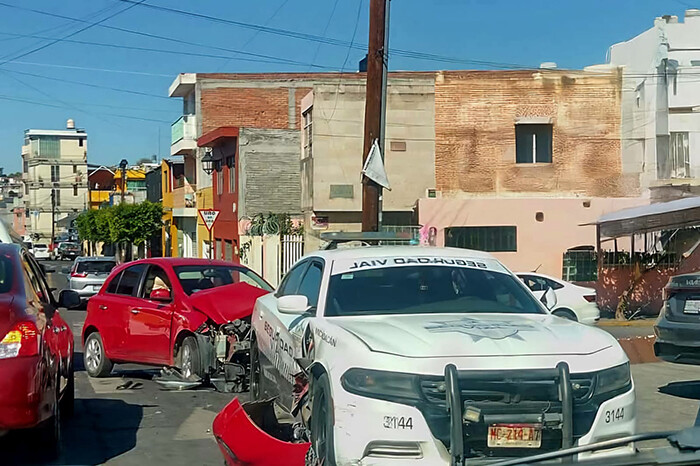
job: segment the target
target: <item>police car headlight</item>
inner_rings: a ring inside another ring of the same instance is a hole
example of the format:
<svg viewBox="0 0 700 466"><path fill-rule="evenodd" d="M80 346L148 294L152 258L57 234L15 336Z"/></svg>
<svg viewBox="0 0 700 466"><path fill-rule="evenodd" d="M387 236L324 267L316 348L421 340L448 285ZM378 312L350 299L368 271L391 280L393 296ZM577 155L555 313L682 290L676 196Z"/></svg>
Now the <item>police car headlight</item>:
<svg viewBox="0 0 700 466"><path fill-rule="evenodd" d="M402 373L353 368L345 372L341 378L341 383L343 387L347 392L362 396L393 401L416 402L421 400L419 378L415 375Z"/></svg>
<svg viewBox="0 0 700 466"><path fill-rule="evenodd" d="M631 381L630 365L628 361L627 363L608 369L601 371L597 374L597 379L595 393L597 395L618 391L622 389L630 387Z"/></svg>

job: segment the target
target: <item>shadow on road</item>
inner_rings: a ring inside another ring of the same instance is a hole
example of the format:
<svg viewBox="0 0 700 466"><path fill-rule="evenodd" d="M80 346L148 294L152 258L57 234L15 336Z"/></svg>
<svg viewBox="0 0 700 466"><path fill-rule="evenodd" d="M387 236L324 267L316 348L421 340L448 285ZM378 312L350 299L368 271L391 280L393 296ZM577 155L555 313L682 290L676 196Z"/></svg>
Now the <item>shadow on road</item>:
<svg viewBox="0 0 700 466"><path fill-rule="evenodd" d="M62 452L59 460L48 463L42 458L41 448L33 431L22 431L12 432L0 440L0 448L3 464L23 465L30 464L81 465L99 465L136 447L136 434L143 417L143 406L135 405L114 399L77 399L75 417L64 422L62 429Z"/></svg>
<svg viewBox="0 0 700 466"><path fill-rule="evenodd" d="M679 382L671 382L664 386L659 387L658 391L665 394L682 398L696 400L700 400L700 381L683 381Z"/></svg>

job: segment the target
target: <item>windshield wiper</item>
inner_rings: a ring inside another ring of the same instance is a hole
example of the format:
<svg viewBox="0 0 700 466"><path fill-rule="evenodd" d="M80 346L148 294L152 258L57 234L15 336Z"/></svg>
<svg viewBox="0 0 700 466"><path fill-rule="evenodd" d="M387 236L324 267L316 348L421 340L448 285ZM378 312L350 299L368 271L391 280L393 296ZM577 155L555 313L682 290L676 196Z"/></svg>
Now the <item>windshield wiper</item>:
<svg viewBox="0 0 700 466"><path fill-rule="evenodd" d="M624 446L634 442L638 442L663 439L668 440L671 445L675 447L677 453L684 452L696 453L700 451L700 427L693 427L680 431L665 431L637 434L617 439L613 439L576 447L492 463L488 466L514 466L540 463L546 461L571 457L579 453L592 452ZM637 458L637 455L627 455L601 459L602 463L598 463L593 457L589 460L599 464L619 465L638 464L662 464L661 457L656 460L649 458ZM692 458L677 458L679 462L689 459L691 463L674 463L675 455L666 455L663 464L697 464L700 459L699 455L693 453ZM587 464L588 460L578 462L578 464Z"/></svg>

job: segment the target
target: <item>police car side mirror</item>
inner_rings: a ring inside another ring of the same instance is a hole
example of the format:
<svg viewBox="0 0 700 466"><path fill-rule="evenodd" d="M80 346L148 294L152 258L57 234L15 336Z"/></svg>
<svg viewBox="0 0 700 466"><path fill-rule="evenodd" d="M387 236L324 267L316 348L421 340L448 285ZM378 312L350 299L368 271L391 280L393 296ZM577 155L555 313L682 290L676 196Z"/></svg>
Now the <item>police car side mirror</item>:
<svg viewBox="0 0 700 466"><path fill-rule="evenodd" d="M540 300L550 311L554 309L557 303L557 299L556 294L552 288L549 286L540 299Z"/></svg>
<svg viewBox="0 0 700 466"><path fill-rule="evenodd" d="M305 313L309 309L308 300L306 296L300 295L288 295L286 296L282 296L278 298L277 307L280 312L286 314L291 314L300 315Z"/></svg>

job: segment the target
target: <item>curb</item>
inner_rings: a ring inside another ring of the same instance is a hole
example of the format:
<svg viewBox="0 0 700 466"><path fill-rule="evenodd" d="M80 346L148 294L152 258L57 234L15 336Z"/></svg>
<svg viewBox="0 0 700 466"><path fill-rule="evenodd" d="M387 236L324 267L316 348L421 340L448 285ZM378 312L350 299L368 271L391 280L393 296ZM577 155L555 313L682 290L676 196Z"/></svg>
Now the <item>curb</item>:
<svg viewBox="0 0 700 466"><path fill-rule="evenodd" d="M602 320L598 321L596 325L600 327L650 327L654 325L656 319L645 319L629 321L623 321L611 319L609 320Z"/></svg>
<svg viewBox="0 0 700 466"><path fill-rule="evenodd" d="M619 338L618 341L629 358L631 364L652 363L661 361L654 355L653 345L655 340L655 336L640 336L642 337Z"/></svg>

